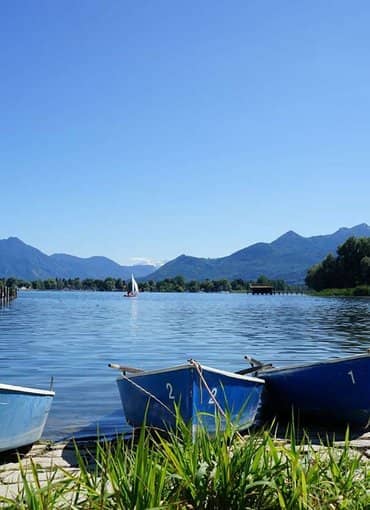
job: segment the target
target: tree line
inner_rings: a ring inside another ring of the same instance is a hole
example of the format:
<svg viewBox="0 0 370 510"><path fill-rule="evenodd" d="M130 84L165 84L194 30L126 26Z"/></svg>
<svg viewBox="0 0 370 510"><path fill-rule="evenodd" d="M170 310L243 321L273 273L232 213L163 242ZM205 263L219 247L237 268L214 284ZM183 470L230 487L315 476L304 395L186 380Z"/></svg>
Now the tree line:
<svg viewBox="0 0 370 510"><path fill-rule="evenodd" d="M370 295L370 238L359 238L351 237L337 248L337 256L330 254L321 262L313 266L308 270L305 281L307 287L316 291L322 291L326 289L354 289L354 295ZM255 282L239 279L220 279L216 280L208 279L201 281L194 280L186 281L182 276L178 276L158 281L151 280L138 282L140 292L249 292L251 283L267 284L272 286L275 291L282 292L300 291L305 290L303 286L291 286L286 284L284 280L271 280L262 274ZM128 290L131 280L126 281L121 278L113 278L97 279L89 278L83 279L77 278L52 278L41 280L28 281L11 277L12 278L0 278L0 287L4 286L40 290L80 290L103 291L119 291L124 292Z"/></svg>
<svg viewBox="0 0 370 510"><path fill-rule="evenodd" d="M348 240L337 248L337 256L330 254L321 262L315 265L309 269L306 277L305 282L308 287L317 291L321 291L325 289L357 289L353 294L362 295L370 295L370 238L360 238L350 237Z"/></svg>
<svg viewBox="0 0 370 510"><path fill-rule="evenodd" d="M282 280L271 280L262 274L256 281L248 281L241 279L232 279L234 280L222 279L216 280L208 279L201 281L192 280L187 281L181 276L177 276L173 278L167 278L161 281L157 281L151 280L138 282L140 292L248 292L252 283L271 285L275 291L287 292L292 291L303 290L295 286L289 286ZM130 287L131 279L127 281L120 278L117 279L108 277L103 280L99 279L62 278L28 281L14 278L0 279L0 284L10 287L15 287L36 290L79 290L102 291L117 291L126 292Z"/></svg>

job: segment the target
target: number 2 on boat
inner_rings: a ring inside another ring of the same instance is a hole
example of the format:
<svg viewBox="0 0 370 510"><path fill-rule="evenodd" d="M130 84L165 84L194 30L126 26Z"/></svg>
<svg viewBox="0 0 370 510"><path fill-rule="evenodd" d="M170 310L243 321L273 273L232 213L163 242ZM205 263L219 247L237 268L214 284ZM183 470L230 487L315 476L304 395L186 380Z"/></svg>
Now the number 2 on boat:
<svg viewBox="0 0 370 510"><path fill-rule="evenodd" d="M215 404L215 400L217 393L217 387L213 387L215 388L212 388L211 393L212 396L210 398L208 402L208 404Z"/></svg>
<svg viewBox="0 0 370 510"><path fill-rule="evenodd" d="M166 383L166 388L168 391L168 396L169 400L174 400L175 398L175 396L173 394L173 388L171 384L172 383Z"/></svg>

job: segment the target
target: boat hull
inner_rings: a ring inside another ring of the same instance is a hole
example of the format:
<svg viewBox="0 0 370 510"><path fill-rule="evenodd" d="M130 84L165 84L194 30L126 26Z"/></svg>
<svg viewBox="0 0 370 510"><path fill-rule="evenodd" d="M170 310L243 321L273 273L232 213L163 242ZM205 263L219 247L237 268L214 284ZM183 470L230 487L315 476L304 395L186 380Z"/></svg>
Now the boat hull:
<svg viewBox="0 0 370 510"><path fill-rule="evenodd" d="M51 405L54 393L49 391L34 390L10 385L0 385L0 452L22 447L33 443L41 438Z"/></svg>
<svg viewBox="0 0 370 510"><path fill-rule="evenodd" d="M263 409L266 414L278 416L297 416L303 419L321 423L346 424L358 427L368 427L370 415L370 355L362 355L349 358L337 359L317 363L258 372L258 376L264 378L266 382Z"/></svg>
<svg viewBox="0 0 370 510"><path fill-rule="evenodd" d="M241 430L249 427L254 421L260 401L264 381L253 377L245 377L201 366L201 376L194 366L185 365L161 371L147 372L126 377L118 378L117 383L122 403L127 422L135 427L148 426L166 430L175 426L176 420L176 407L185 423L190 424L195 428L201 424L210 432L214 432L218 427L223 428L226 422L222 412Z"/></svg>

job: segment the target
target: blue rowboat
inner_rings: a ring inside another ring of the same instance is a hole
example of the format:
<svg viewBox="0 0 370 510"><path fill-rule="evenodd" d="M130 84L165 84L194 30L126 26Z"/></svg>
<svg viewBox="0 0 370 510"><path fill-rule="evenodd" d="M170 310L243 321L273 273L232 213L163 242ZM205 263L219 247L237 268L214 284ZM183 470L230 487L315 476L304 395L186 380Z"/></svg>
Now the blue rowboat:
<svg viewBox="0 0 370 510"><path fill-rule="evenodd" d="M346 424L357 427L368 427L370 423L370 353L343 358L336 358L318 362L280 368L261 367L255 366L251 372L266 381L262 410L264 414L278 416L292 416L292 411L305 421L310 420L323 425L330 424Z"/></svg>
<svg viewBox="0 0 370 510"><path fill-rule="evenodd" d="M116 365L109 366L121 369L122 376L117 379L117 383L124 412L127 422L134 427L148 426L166 430L172 428L176 422L176 408L186 424L191 424L194 430L200 424L212 433L216 431L216 423L221 430L225 425L227 417L240 431L249 427L253 424L257 412L264 383L261 379L250 376L244 376L204 366L190 360L189 364L159 370L147 371L136 370L132 374L127 368ZM221 419L215 420L216 414Z"/></svg>
<svg viewBox="0 0 370 510"><path fill-rule="evenodd" d="M0 384L0 452L18 448L31 444L40 439L43 432L46 421L52 402L54 395L53 391L42 390L31 388L4 384Z"/></svg>

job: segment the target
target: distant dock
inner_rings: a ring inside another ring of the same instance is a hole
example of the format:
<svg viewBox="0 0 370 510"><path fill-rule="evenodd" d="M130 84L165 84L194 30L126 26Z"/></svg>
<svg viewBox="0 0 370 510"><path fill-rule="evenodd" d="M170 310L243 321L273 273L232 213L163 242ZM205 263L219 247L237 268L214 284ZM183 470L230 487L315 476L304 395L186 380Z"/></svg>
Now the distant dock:
<svg viewBox="0 0 370 510"><path fill-rule="evenodd" d="M5 305L10 303L10 301L11 301L17 297L17 288L13 287L1 286L0 289L0 305Z"/></svg>
<svg viewBox="0 0 370 510"><path fill-rule="evenodd" d="M304 289L289 289L285 290L281 289L275 289L272 285L262 284L250 284L249 288L249 292L253 295L258 295L291 294L304 294L306 293Z"/></svg>
<svg viewBox="0 0 370 510"><path fill-rule="evenodd" d="M252 293L253 294L269 294L271 295L275 293L275 290L273 286L264 284L251 284L250 286L250 290Z"/></svg>

